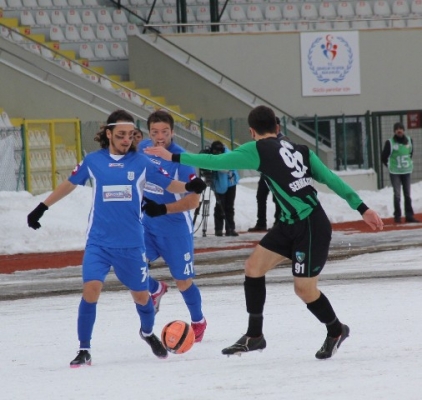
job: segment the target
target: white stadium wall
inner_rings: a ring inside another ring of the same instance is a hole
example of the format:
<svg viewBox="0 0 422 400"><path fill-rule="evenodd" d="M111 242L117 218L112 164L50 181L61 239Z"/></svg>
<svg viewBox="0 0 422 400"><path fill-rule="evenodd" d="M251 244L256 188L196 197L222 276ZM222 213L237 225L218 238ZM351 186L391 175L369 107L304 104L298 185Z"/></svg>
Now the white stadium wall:
<svg viewBox="0 0 422 400"><path fill-rule="evenodd" d="M421 96L420 82L420 63L422 47L422 29L390 29L388 30L368 30L359 32L361 89L361 95L345 96L303 97L301 88L300 33L221 34L211 35L172 35L167 38L203 61L293 116L336 115L343 114L350 115L363 114L367 111L381 111L419 109ZM58 93L47 86L25 77L20 73L4 65L0 65L0 72L2 76L1 105L13 116L23 115L27 118L67 118L78 117L84 120L96 120L101 114L84 105L78 106L77 100ZM160 77L163 82L179 78L170 71ZM174 96L188 96L191 88L187 87L188 91L175 93ZM209 99L208 108L212 108L213 101Z"/></svg>
<svg viewBox="0 0 422 400"><path fill-rule="evenodd" d="M0 102L1 106L10 116L17 117L23 117L27 119L78 118L83 121L104 120L105 114L80 102L77 98L74 98L65 92L61 92L46 84L31 78L10 67L0 63L1 86L0 97Z"/></svg>
<svg viewBox="0 0 422 400"><path fill-rule="evenodd" d="M368 111L381 111L402 110L420 108L421 100L420 69L422 45L422 29L390 29L388 30L371 30L359 31L361 91L361 95L343 96L303 97L301 84L300 33L287 33L233 34L168 36L168 39L193 55L254 92L293 116L336 115L360 115Z"/></svg>

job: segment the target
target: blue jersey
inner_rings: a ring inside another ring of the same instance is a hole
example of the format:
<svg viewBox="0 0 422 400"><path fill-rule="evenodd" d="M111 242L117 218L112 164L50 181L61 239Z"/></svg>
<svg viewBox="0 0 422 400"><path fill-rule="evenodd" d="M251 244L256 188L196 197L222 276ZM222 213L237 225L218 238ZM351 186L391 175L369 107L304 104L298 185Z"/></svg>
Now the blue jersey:
<svg viewBox="0 0 422 400"><path fill-rule="evenodd" d="M87 233L87 245L92 244L99 246L114 248L131 248L143 246L144 240L144 234L141 219L141 206L145 185L147 181L164 188L168 187L172 180L145 156L136 152L130 152L117 161L110 156L108 149L103 149L87 155L83 161L76 167L69 179L72 184L83 185L91 178L93 189L93 201L89 217Z"/></svg>
<svg viewBox="0 0 422 400"><path fill-rule="evenodd" d="M183 235L188 233L193 234L193 227L191 215L189 211L169 214L157 217L150 217L145 214L143 217L142 222L148 232L154 235L163 236L167 237L177 235ZM178 163L174 163L152 155L147 155L153 163L161 167L170 177L184 182L188 182L197 176L194 167L185 166ZM172 203L182 198L183 194L174 194L167 192L161 185L157 185L148 179L145 188L145 196L160 204ZM178 154L185 151L182 147L172 142L168 149L172 153ZM143 153L144 148L153 146L152 140L144 140L138 145L139 152Z"/></svg>

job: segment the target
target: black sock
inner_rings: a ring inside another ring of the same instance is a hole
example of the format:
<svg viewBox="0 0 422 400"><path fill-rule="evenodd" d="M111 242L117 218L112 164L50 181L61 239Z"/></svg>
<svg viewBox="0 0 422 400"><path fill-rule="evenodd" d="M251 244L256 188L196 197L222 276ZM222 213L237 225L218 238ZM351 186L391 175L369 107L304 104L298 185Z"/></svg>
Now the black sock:
<svg viewBox="0 0 422 400"><path fill-rule="evenodd" d="M248 329L246 333L246 336L253 337L258 337L262 335L263 325L263 315L261 314L249 314Z"/></svg>
<svg viewBox="0 0 422 400"><path fill-rule="evenodd" d="M326 324L327 330L327 335L331 337L337 337L341 335L342 331L342 325L336 316L335 320L328 324Z"/></svg>
<svg viewBox="0 0 422 400"><path fill-rule="evenodd" d="M331 337L336 337L340 335L342 330L342 324L338 319L327 297L321 292L320 297L316 300L312 302L307 304L308 310L312 312L316 317L319 321L325 324L327 328L327 335Z"/></svg>
<svg viewBox="0 0 422 400"><path fill-rule="evenodd" d="M263 311L266 297L266 293L265 276L256 278L253 278L245 276L244 288L245 294L247 312L249 313L249 317L248 328L246 335L252 337L257 337L262 335L263 321Z"/></svg>

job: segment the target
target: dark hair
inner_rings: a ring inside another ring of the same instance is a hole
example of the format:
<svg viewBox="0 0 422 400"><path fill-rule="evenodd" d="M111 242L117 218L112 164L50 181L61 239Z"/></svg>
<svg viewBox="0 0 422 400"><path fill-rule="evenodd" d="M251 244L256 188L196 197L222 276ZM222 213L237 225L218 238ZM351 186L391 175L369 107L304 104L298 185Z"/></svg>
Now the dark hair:
<svg viewBox="0 0 422 400"><path fill-rule="evenodd" d="M256 106L249 114L248 119L248 123L250 127L256 131L258 135L263 135L267 133L277 133L276 121L276 117L274 112L271 108L264 106Z"/></svg>
<svg viewBox="0 0 422 400"><path fill-rule="evenodd" d="M225 152L225 148L224 144L220 141L215 141L211 143L210 150L211 154L221 154Z"/></svg>
<svg viewBox="0 0 422 400"><path fill-rule="evenodd" d="M149 115L147 122L148 129L150 129L150 124L155 123L161 122L169 124L172 131L173 131L174 127L174 120L171 114L166 111L162 110L157 110Z"/></svg>
<svg viewBox="0 0 422 400"><path fill-rule="evenodd" d="M403 124L400 122L396 122L393 127L394 132L395 131L399 129L405 130L403 129L405 129Z"/></svg>
<svg viewBox="0 0 422 400"><path fill-rule="evenodd" d="M142 138L144 137L144 133L143 132L140 128L136 127L134 130L136 134L137 133L139 132L141 134Z"/></svg>
<svg viewBox="0 0 422 400"><path fill-rule="evenodd" d="M124 110L117 110L110 114L107 120L106 125L101 126L100 130L93 139L100 143L101 148L105 149L109 148L110 143L105 130L110 129L112 132L116 126L110 124L114 124L118 122L126 122L134 124L134 117ZM136 151L136 147L132 144L129 151Z"/></svg>

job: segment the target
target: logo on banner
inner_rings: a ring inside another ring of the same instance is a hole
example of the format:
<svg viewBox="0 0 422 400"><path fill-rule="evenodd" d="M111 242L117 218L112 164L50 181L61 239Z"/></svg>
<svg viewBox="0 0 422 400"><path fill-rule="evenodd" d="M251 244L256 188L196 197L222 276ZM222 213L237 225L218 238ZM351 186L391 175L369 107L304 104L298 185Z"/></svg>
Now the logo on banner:
<svg viewBox="0 0 422 400"><path fill-rule="evenodd" d="M354 61L353 51L347 40L340 36L333 36L332 34L328 34L324 37L322 36L315 39L310 46L307 58L308 65L311 71L320 82L326 83L331 81L338 82L343 81L351 69Z"/></svg>

